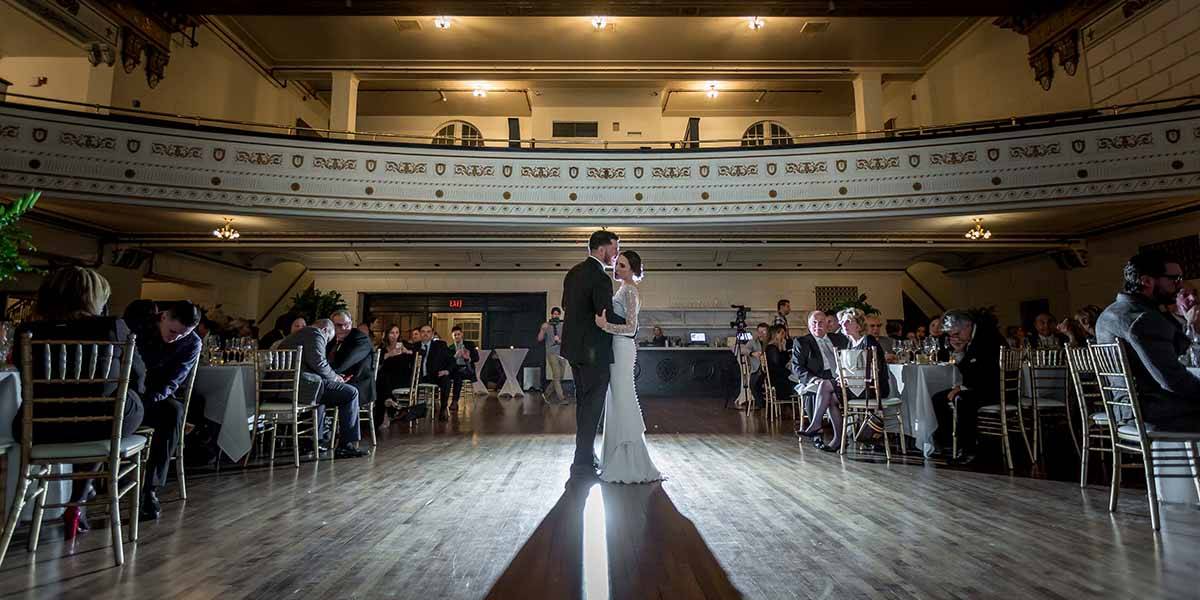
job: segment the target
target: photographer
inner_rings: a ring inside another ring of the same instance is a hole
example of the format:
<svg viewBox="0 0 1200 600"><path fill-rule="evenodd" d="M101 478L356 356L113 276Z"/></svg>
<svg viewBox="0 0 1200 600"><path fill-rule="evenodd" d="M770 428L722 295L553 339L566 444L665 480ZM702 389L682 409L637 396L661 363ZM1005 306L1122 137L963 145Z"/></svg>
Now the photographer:
<svg viewBox="0 0 1200 600"><path fill-rule="evenodd" d="M537 335L537 341L545 344L546 356L546 373L549 384L543 398L548 402L552 393L557 394L560 401L565 403L567 399L562 387L561 382L568 365L561 355L562 311L559 307L552 307L551 312L551 318L546 322L542 324Z"/></svg>

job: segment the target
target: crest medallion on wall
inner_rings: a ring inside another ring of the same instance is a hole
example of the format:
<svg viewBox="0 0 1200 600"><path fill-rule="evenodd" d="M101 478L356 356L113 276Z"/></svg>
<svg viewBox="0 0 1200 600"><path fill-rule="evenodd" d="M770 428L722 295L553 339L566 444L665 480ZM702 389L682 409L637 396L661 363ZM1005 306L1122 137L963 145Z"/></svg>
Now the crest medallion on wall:
<svg viewBox="0 0 1200 600"><path fill-rule="evenodd" d="M1173 128L1165 131L1166 138L1169 143L1174 144L1178 142L1181 136L1181 129Z"/></svg>
<svg viewBox="0 0 1200 600"><path fill-rule="evenodd" d="M844 160L837 160L835 164L836 169L840 172L845 172L847 165L847 161L843 159Z"/></svg>
<svg viewBox="0 0 1200 600"><path fill-rule="evenodd" d="M445 174L446 169L446 165L443 163L435 163L435 170L436 174L440 176Z"/></svg>
<svg viewBox="0 0 1200 600"><path fill-rule="evenodd" d="M639 179L643 177L644 173L644 168L639 166L640 167L635 167L633 170L635 177Z"/></svg>
<svg viewBox="0 0 1200 600"><path fill-rule="evenodd" d="M295 168L301 168L304 163L304 155L292 155L292 163Z"/></svg>
<svg viewBox="0 0 1200 600"><path fill-rule="evenodd" d="M766 168L768 175L774 176L777 171L777 167L776 163L767 163Z"/></svg>
<svg viewBox="0 0 1200 600"><path fill-rule="evenodd" d="M49 132L44 128L34 128L32 132L32 136L35 142L41 143L45 141Z"/></svg>
<svg viewBox="0 0 1200 600"><path fill-rule="evenodd" d="M513 169L511 165L504 165L502 168L502 172L504 177L511 177L512 173L513 173Z"/></svg>
<svg viewBox="0 0 1200 600"><path fill-rule="evenodd" d="M374 172L377 167L377 161L374 159L367 159L365 162L366 169L370 172Z"/></svg>
<svg viewBox="0 0 1200 600"><path fill-rule="evenodd" d="M987 156L990 161L994 161L998 160L999 156L999 148L989 148L987 151Z"/></svg>
<svg viewBox="0 0 1200 600"><path fill-rule="evenodd" d="M213 148L212 155L215 160L219 162L224 160L226 153L225 148Z"/></svg>
<svg viewBox="0 0 1200 600"><path fill-rule="evenodd" d="M573 179L577 178L579 171L578 167L573 166L569 168L569 176Z"/></svg>
<svg viewBox="0 0 1200 600"><path fill-rule="evenodd" d="M1086 142L1082 139L1077 139L1072 141L1072 148L1077 154L1083 152L1086 148Z"/></svg>
<svg viewBox="0 0 1200 600"><path fill-rule="evenodd" d="M708 177L710 170L708 165L701 165L699 168L699 172L702 177Z"/></svg>
<svg viewBox="0 0 1200 600"><path fill-rule="evenodd" d="M141 144L140 140L131 138L127 140L127 150L131 153L137 153L140 149Z"/></svg>
<svg viewBox="0 0 1200 600"><path fill-rule="evenodd" d="M921 160L921 156L918 154L913 154L908 156L909 163L912 168L916 168L920 166Z"/></svg>

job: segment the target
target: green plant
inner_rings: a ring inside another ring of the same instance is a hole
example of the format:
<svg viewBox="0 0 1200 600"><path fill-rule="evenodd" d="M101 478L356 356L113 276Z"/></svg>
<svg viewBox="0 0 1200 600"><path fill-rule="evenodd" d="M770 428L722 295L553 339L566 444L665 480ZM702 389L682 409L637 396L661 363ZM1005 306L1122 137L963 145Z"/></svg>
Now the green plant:
<svg viewBox="0 0 1200 600"><path fill-rule="evenodd" d="M865 315L879 314L882 312L868 303L866 294L861 294L855 299L849 299L834 305L830 310L831 314L835 314L839 311L849 308L857 308L863 311Z"/></svg>
<svg viewBox="0 0 1200 600"><path fill-rule="evenodd" d="M292 298L292 305L288 312L302 316L310 323L318 319L328 318L335 311L348 309L348 306L341 294L334 289L324 293L314 287L310 287Z"/></svg>
<svg viewBox="0 0 1200 600"><path fill-rule="evenodd" d="M31 266L21 252L35 250L30 242L31 235L17 224L19 219L35 205L42 192L31 191L0 209L0 281L11 280L21 273L38 272Z"/></svg>

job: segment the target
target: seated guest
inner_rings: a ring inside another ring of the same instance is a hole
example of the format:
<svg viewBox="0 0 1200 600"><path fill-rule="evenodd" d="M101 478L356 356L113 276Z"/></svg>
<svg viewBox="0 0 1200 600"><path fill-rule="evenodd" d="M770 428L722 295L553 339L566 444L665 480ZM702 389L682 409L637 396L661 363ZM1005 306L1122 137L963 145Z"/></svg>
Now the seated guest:
<svg viewBox="0 0 1200 600"><path fill-rule="evenodd" d="M866 316L866 327L868 335L872 336L878 343L883 351L881 359L891 362L896 360L895 349L896 340L888 335L884 333L884 327L882 318L876 314Z"/></svg>
<svg viewBox="0 0 1200 600"><path fill-rule="evenodd" d="M654 326L652 330L653 334L649 345L653 347L665 347L667 344L667 339L663 330L658 326Z"/></svg>
<svg viewBox="0 0 1200 600"><path fill-rule="evenodd" d="M770 375L770 380L775 392L775 396L778 401L787 401L795 392L794 385L790 378L791 373L790 364L790 354L787 348L787 328L781 325L775 325L768 327L764 323L759 326L765 330L765 338L762 342L760 354ZM755 399L757 406L763 407L762 377L761 372L752 371L752 378L751 383L756 394ZM753 376L758 375L757 381Z"/></svg>
<svg viewBox="0 0 1200 600"><path fill-rule="evenodd" d="M196 368L201 351L201 339L193 332L201 318L199 308L185 299L172 302L158 303L152 313L142 315L140 320L129 323L137 335L137 347L146 369L145 389L142 398L145 413L144 424L155 428L146 465L147 470L140 507L142 518L153 520L160 516L161 510L158 493L164 484L182 432L185 416L182 398L175 397L192 369Z"/></svg>
<svg viewBox="0 0 1200 600"><path fill-rule="evenodd" d="M411 346L403 340L401 328L394 324L388 328L380 347L382 357L377 380L377 388L376 407L384 407L392 397L392 390L400 388L408 388L410 384L415 355ZM377 408L376 418L380 421L379 429L387 429L390 425L392 415L389 410L381 410Z"/></svg>
<svg viewBox="0 0 1200 600"><path fill-rule="evenodd" d="M123 319L101 316L110 296L110 286L106 279L94 270L80 267L64 267L49 273L38 289L34 309L34 318L20 325L14 350L14 363L19 366L22 362L21 336L30 332L34 340L90 340L110 342L125 342L131 332ZM112 434L112 423L98 421L70 423L42 422L34 424L34 438L36 443L71 443L109 439ZM121 430L122 437L133 435L143 422L141 392L144 388L144 367L135 347ZM34 396L42 397L114 396L117 390L115 382L98 385L65 385L44 383L35 385ZM60 418L111 415L111 407L93 403L63 403L37 406L36 418ZM88 530L84 507L68 507L63 515L65 538L71 541L79 531ZM75 479L69 502L82 502L95 496L91 479ZM34 378L48 378L43 348L36 348L32 363ZM114 352L108 373L98 373L99 377L115 379L119 374L122 356L120 348ZM23 435L23 411L17 410L12 426L13 437L19 442ZM75 465L74 470L80 473L99 470L104 464ZM68 372L74 367L75 356L68 352Z"/></svg>
<svg viewBox="0 0 1200 600"><path fill-rule="evenodd" d="M1198 319L1195 308L1197 304L1197 289L1187 285L1181 287L1173 303L1168 304L1169 313L1190 338L1194 338L1197 334L1196 329L1193 323Z"/></svg>
<svg viewBox="0 0 1200 600"><path fill-rule="evenodd" d="M753 394L757 406L762 406L764 402L762 379L762 361L765 357L766 346L771 339L769 332L770 327L767 323L763 322L757 325L751 339L742 344L735 344L733 351L747 357L749 365L749 371L750 375L748 384ZM787 382L789 373L785 369L783 382ZM782 328L785 339L785 355L786 353L786 328ZM744 402L740 402L738 406L744 406ZM783 360L787 361L786 355Z"/></svg>
<svg viewBox="0 0 1200 600"><path fill-rule="evenodd" d="M410 330L408 340L409 344L408 345L410 349L416 351L422 342L422 334L420 328L414 328Z"/></svg>
<svg viewBox="0 0 1200 600"><path fill-rule="evenodd" d="M1200 432L1200 381L1179 362L1178 357L1188 351L1189 341L1178 324L1159 307L1174 302L1183 275L1180 265L1160 252L1148 251L1133 256L1124 267L1124 291L1118 294L1115 302L1106 308L1097 321L1096 333L1098 343L1113 343L1116 339L1124 340L1131 349L1127 356L1134 378L1143 418L1153 430Z"/></svg>
<svg viewBox="0 0 1200 600"><path fill-rule="evenodd" d="M1061 349L1068 341L1066 337L1055 330L1057 322L1052 314L1043 312L1037 316L1034 323L1036 330L1027 337L1025 344L1026 348L1031 350L1044 349Z"/></svg>
<svg viewBox="0 0 1200 600"><path fill-rule="evenodd" d="M375 409L374 401L376 397L373 347L370 336L355 327L348 311L340 310L333 313L330 318L334 325L335 337L325 346L330 366L344 381L357 389L360 408Z"/></svg>
<svg viewBox="0 0 1200 600"><path fill-rule="evenodd" d="M994 324L984 315L974 316L964 310L950 310L943 317L943 324L962 379L961 385L934 394L933 403L938 425L935 435L943 450L951 447L955 426L953 422L953 405L957 401L959 455L950 459L966 465L974 460L977 440L977 420L979 408L999 402L999 353L1003 343Z"/></svg>
<svg viewBox="0 0 1200 600"><path fill-rule="evenodd" d="M930 358L937 362L945 362L949 360L950 352L950 348L948 344L947 337L944 333L941 321L943 316L937 315L929 324L927 340L932 339L934 344L934 351Z"/></svg>
<svg viewBox="0 0 1200 600"><path fill-rule="evenodd" d="M914 332L914 338L917 343L923 344L927 336L927 328L923 325L919 325Z"/></svg>
<svg viewBox="0 0 1200 600"><path fill-rule="evenodd" d="M1067 339L1067 345L1073 348L1085 347L1095 341L1095 323L1101 311L1097 305L1086 305L1078 310L1073 317L1064 320L1057 325L1057 331Z"/></svg>
<svg viewBox="0 0 1200 600"><path fill-rule="evenodd" d="M461 326L455 325L451 331L453 343L449 348L454 358L454 366L450 374L452 385L452 396L449 409L451 413L457 414L459 400L464 382L474 382L476 377L475 365L479 362L479 354L474 342L464 339L464 334Z"/></svg>
<svg viewBox="0 0 1200 600"><path fill-rule="evenodd" d="M335 458L357 458L368 454L358 449L357 444L360 439L358 389L344 382L342 377L332 369L327 359L326 349L335 336L334 324L328 319L319 319L312 325L288 336L279 343L278 349L291 349L302 348L301 403L306 398L314 398L323 407L338 407L340 446L335 449ZM319 427L324 428L324 411L319 409L316 416ZM326 437L322 431L321 438Z"/></svg>
<svg viewBox="0 0 1200 600"><path fill-rule="evenodd" d="M1008 347L1015 350L1021 350L1024 344L1025 336L1023 329L1017 326L1008 326L1005 331L1005 337Z"/></svg>
<svg viewBox="0 0 1200 600"><path fill-rule="evenodd" d="M453 368L455 359L444 341L435 338L435 334L431 325L426 324L420 328L421 382L437 385L441 391L441 404L437 407L439 420L447 420L447 405L450 395L450 374Z"/></svg>
<svg viewBox="0 0 1200 600"><path fill-rule="evenodd" d="M812 311L808 319L809 334L794 339L791 355L790 368L793 376L798 383L795 387L795 393L800 395L815 394L814 408L811 412L811 423L807 429L799 432L800 436L811 437L816 448L835 453L841 445L842 427L840 404L837 399L834 373L837 364L836 351L848 347L848 341L844 336L834 333L826 334L827 315L821 311ZM828 412L834 429L834 437L827 445L821 437L823 417Z"/></svg>
<svg viewBox="0 0 1200 600"><path fill-rule="evenodd" d="M302 319L296 315L288 313L277 317L274 328L259 340L259 349L271 349L275 343L294 332L292 329L292 324L297 318Z"/></svg>
<svg viewBox="0 0 1200 600"><path fill-rule="evenodd" d="M840 333L840 324L837 320L836 313L832 312L826 313L826 330L827 334Z"/></svg>
<svg viewBox="0 0 1200 600"><path fill-rule="evenodd" d="M890 387L887 366L881 346L873 336L867 333L865 313L857 308L848 308L838 312L837 316L841 325L842 333L846 338L847 342L845 350L860 350L865 352L870 349L874 349L876 358L874 365L874 373L868 377L878 383L880 398L888 398L890 394ZM849 396L856 399L863 397L850 391Z"/></svg>

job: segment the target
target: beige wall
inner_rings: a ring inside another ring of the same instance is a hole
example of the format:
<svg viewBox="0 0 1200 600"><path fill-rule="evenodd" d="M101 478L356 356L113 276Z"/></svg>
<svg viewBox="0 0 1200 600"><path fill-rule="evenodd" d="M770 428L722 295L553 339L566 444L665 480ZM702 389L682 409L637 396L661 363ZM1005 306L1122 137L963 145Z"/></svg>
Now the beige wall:
<svg viewBox="0 0 1200 600"><path fill-rule="evenodd" d="M508 130L507 117L458 115L454 116L361 116L357 116L357 127L360 131L383 132L422 136L423 140L399 139L394 141L409 143L428 143L441 127L452 121L465 121L477 127L485 139L508 140ZM530 137L530 117L520 117L521 135L524 139ZM497 146L501 143L488 143L489 146Z"/></svg>
<svg viewBox="0 0 1200 600"><path fill-rule="evenodd" d="M93 67L85 57L5 56L0 59L0 77L13 83L8 92L78 102L92 102L107 103L106 92L111 91L111 67L103 67L95 70L110 74L108 89L103 88L104 77L93 78ZM39 105L55 108L67 108L60 103L39 101L8 96L12 102ZM46 83L38 87L33 86L38 77L47 77Z"/></svg>
<svg viewBox="0 0 1200 600"><path fill-rule="evenodd" d="M1027 60L1027 38L1014 32L994 26L989 19L982 19L979 24L930 65L926 73L914 86L917 98L914 102L913 113L917 125L931 125L1004 118L1012 116L1073 110L1090 107L1086 65L1081 65L1075 76L1068 76L1057 65L1051 91L1044 91L1036 81Z"/></svg>
<svg viewBox="0 0 1200 600"><path fill-rule="evenodd" d="M1093 98L1098 105L1122 104L1161 98L1170 98L1200 93L1200 3L1193 0L1167 0L1126 20L1116 13L1097 20L1096 31L1109 31L1102 37L1087 44L1086 54ZM1102 24L1114 21L1121 23L1110 30Z"/></svg>

